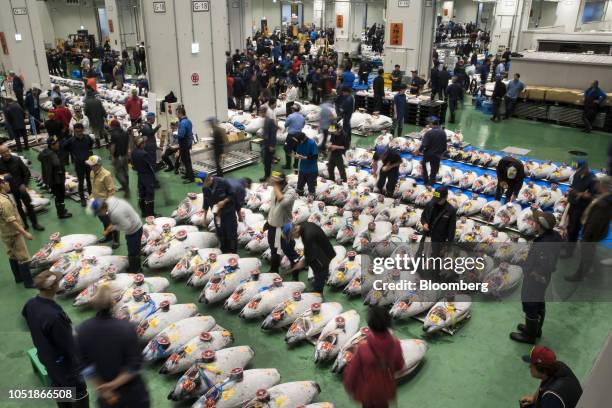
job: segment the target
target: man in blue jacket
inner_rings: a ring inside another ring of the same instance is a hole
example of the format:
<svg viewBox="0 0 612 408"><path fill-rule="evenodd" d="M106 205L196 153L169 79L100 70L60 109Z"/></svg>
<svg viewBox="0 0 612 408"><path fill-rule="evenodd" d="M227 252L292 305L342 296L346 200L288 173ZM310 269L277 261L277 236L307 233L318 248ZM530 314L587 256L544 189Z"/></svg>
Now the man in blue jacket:
<svg viewBox="0 0 612 408"><path fill-rule="evenodd" d="M31 134L33 135L37 135L37 130L38 126L41 122L40 117L40 104L39 99L41 90L34 86L26 92L25 104L26 110L28 114L30 126Z"/></svg>
<svg viewBox="0 0 612 408"><path fill-rule="evenodd" d="M179 149L181 161L185 170L184 179L183 183L186 184L194 182L194 177L190 153L193 141L192 122L187 118L184 106L179 106L176 111L179 119L178 131L177 138L179 142Z"/></svg>
<svg viewBox="0 0 612 408"><path fill-rule="evenodd" d="M599 87L599 83L596 79L584 93L584 107L583 122L585 126L584 132L589 133L592 131L592 126L595 119L597 115L599 107L602 106L607 97L606 93Z"/></svg>
<svg viewBox="0 0 612 408"><path fill-rule="evenodd" d="M297 186L296 190L299 195L303 195L305 183L307 184L309 194L315 194L316 187L317 183L318 169L317 161L318 157L318 147L316 142L308 137L303 133L299 133L296 137L298 144L296 148L296 158L300 160L299 166Z"/></svg>

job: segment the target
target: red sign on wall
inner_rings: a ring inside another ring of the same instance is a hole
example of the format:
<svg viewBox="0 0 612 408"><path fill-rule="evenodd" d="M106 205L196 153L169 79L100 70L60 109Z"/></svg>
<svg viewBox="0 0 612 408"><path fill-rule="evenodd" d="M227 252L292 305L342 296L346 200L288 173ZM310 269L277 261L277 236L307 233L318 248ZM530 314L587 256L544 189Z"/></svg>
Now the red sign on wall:
<svg viewBox="0 0 612 408"><path fill-rule="evenodd" d="M343 28L343 15L339 15L341 14L337 15L336 16L336 28Z"/></svg>
<svg viewBox="0 0 612 408"><path fill-rule="evenodd" d="M109 32L113 33L114 31L114 27L112 19L110 19L108 20Z"/></svg>
<svg viewBox="0 0 612 408"><path fill-rule="evenodd" d="M391 23L390 26L390 45L395 46L401 46L403 42L403 23Z"/></svg>
<svg viewBox="0 0 612 408"><path fill-rule="evenodd" d="M194 72L193 74L192 72L191 79L192 85L199 85L199 80L200 78L198 73Z"/></svg>
<svg viewBox="0 0 612 408"><path fill-rule="evenodd" d="M5 55L9 55L9 51L4 32L0 32L0 43L2 47L3 51L3 52Z"/></svg>

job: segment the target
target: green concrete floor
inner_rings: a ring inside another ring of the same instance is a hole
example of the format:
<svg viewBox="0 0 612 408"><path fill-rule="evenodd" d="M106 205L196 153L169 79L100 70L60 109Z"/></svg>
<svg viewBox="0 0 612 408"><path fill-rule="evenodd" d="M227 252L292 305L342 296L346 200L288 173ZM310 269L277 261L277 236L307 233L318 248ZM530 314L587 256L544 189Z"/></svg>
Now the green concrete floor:
<svg viewBox="0 0 612 408"><path fill-rule="evenodd" d="M508 334L522 318L518 292L503 300L478 302L473 305L472 317L454 337L442 335L429 340L429 350L423 365L415 375L401 382L398 391L398 407L516 407L519 397L535 390L538 382L530 377L528 368L519 358L530 351L530 346L514 343L508 339ZM530 155L541 159L567 160L567 151L576 147L588 151L595 165L603 167L610 134L596 133L587 136L577 130L515 119L495 125L470 106L466 106L456 127L464 131L466 141L486 148L501 149L507 146L516 146L531 149ZM284 333L265 334L259 330L259 322L246 322L220 308L200 306L200 312L214 316L219 323L233 332L238 345L250 344L256 352L251 367L275 367L280 371L283 382L298 380L316 380L321 386L322 392L318 400L334 402L338 408L353 406L345 394L339 378L329 372L329 366L317 367L313 361L313 347L305 344L289 351L284 343ZM581 380L585 380L594 361L611 329L612 302L550 303L542 343L556 350L559 358L571 366ZM35 292L15 285L4 259L0 283L0 331L2 342L0 353L0 389L42 387L41 383L33 373L25 353L31 346L30 336L20 313L23 303ZM45 232L36 234L29 246L32 253L45 243L48 236L55 231L67 234L77 232L98 234L102 230L97 220L87 215L77 203L69 201L68 208L75 215L72 219L59 221L53 212L40 215L40 221L46 228ZM162 189L157 191L157 211L167 216L188 191L197 191L195 183L184 187L173 174L159 173ZM173 405L165 398L177 379L157 375L157 364L144 370L154 407L167 407ZM414 320L394 325L399 338L413 338L422 336L421 325ZM180 303L196 302L198 292L189 289L181 282L172 284L168 290L176 294ZM70 300L59 300L76 325L93 314L90 310L74 310ZM365 317L365 309L358 300L349 302L341 293L328 293L328 300L342 302L346 309L355 308ZM2 394L0 406L23 407L53 407L52 402L8 402ZM258 165L232 172L231 177L248 176L257 180L262 174L262 168ZM575 269L576 260L560 263L559 275ZM358 144L365 147L372 146L372 139L353 136ZM117 253L126 254L126 248L123 242ZM107 153L100 152L108 166ZM131 174L131 183L135 185L136 177Z"/></svg>

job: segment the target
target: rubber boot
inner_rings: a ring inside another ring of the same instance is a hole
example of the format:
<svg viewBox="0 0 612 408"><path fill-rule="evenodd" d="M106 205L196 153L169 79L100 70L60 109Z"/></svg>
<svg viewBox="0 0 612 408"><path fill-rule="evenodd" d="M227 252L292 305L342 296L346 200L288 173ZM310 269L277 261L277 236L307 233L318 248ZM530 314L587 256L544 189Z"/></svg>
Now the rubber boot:
<svg viewBox="0 0 612 408"><path fill-rule="evenodd" d="M510 333L510 338L515 341L523 343L532 344L536 344L537 338L537 333L539 325L540 319L531 319L526 316L525 321L524 331L514 332Z"/></svg>
<svg viewBox="0 0 612 408"><path fill-rule="evenodd" d="M72 214L68 212L65 208L65 204L63 203L57 205L57 214L59 219L64 219L73 217L72 216Z"/></svg>
<svg viewBox="0 0 612 408"><path fill-rule="evenodd" d="M119 243L120 237L119 231L114 231L110 234L112 237L112 242L113 240L112 246L111 244L112 249L117 249L120 245L120 241Z"/></svg>
<svg viewBox="0 0 612 408"><path fill-rule="evenodd" d="M280 262L281 264L281 258L279 254L278 253L276 254L271 256L270 263L270 268L269 272L273 272L275 273L279 272Z"/></svg>
<svg viewBox="0 0 612 408"><path fill-rule="evenodd" d="M542 311L539 315L538 330L535 337L540 338L542 335L542 329L545 317L546 312ZM522 332L526 331L525 330L525 324L521 324L523 323L517 325L517 329Z"/></svg>
<svg viewBox="0 0 612 408"><path fill-rule="evenodd" d="M136 255L138 256L129 256L128 259L128 272L131 273L140 273L141 271L141 259L140 255Z"/></svg>
<svg viewBox="0 0 612 408"><path fill-rule="evenodd" d="M586 274L584 273L584 269L581 264L578 269L574 274L570 275L564 277L564 280L568 282L582 282Z"/></svg>
<svg viewBox="0 0 612 408"><path fill-rule="evenodd" d="M44 231L45 228L39 224L38 223L36 214L33 209L28 214L28 219L29 217L31 223L34 230L39 231Z"/></svg>
<svg viewBox="0 0 612 408"><path fill-rule="evenodd" d="M283 169L291 169L292 167L292 155L290 154L285 153L285 166L283 166Z"/></svg>
<svg viewBox="0 0 612 408"><path fill-rule="evenodd" d="M9 259L11 270L14 276L15 283L22 283L23 281L20 271L18 261L11 259Z"/></svg>
<svg viewBox="0 0 612 408"><path fill-rule="evenodd" d="M19 271L24 284L25 289L26 288L34 288L34 286L29 266L27 263L20 263L22 264L18 264Z"/></svg>
<svg viewBox="0 0 612 408"><path fill-rule="evenodd" d="M141 214L143 218L146 217L146 213L145 200L141 199L139 199L138 202L139 208L141 212Z"/></svg>

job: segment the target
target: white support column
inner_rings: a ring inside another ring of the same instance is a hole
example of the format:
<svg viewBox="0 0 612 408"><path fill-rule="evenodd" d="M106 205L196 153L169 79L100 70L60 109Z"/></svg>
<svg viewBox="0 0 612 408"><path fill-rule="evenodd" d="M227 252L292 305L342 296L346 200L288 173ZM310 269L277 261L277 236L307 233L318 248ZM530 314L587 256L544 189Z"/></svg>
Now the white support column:
<svg viewBox="0 0 612 408"><path fill-rule="evenodd" d="M321 28L325 27L325 0L314 0L313 7L313 22L317 28Z"/></svg>
<svg viewBox="0 0 612 408"><path fill-rule="evenodd" d="M339 1L335 1L335 15L334 19L335 35L335 47L338 54L350 53L356 51L358 48L360 40L360 30L356 30L354 18L353 14L355 5L348 0L341 0Z"/></svg>
<svg viewBox="0 0 612 408"><path fill-rule="evenodd" d="M117 4L117 0L105 0L104 2L105 4L106 14L108 22L109 32L109 37L111 49L115 51L121 52L122 48L121 40L120 25L119 9Z"/></svg>
<svg viewBox="0 0 612 408"><path fill-rule="evenodd" d="M7 71L12 70L17 74L23 76L26 89L35 84L43 90L50 89L49 73L44 46L42 29L39 16L39 9L36 0L13 0L12 2L6 1L0 1L0 32L4 33L6 44L6 49L0 46L0 68Z"/></svg>
<svg viewBox="0 0 612 408"><path fill-rule="evenodd" d="M508 47L515 51L519 44L520 40L520 35L523 30L527 29L531 4L531 0L498 0L495 9L495 14L491 32L491 43L489 47L489 51L494 54Z"/></svg>
<svg viewBox="0 0 612 408"><path fill-rule="evenodd" d="M165 0L164 7L158 6L155 10L152 2L142 2L144 7L141 11L144 18L148 73L151 91L161 99L172 90L178 100L184 104L188 115L193 122L194 132L202 136L206 128L205 119L214 116L221 120L227 120L227 96L225 74L225 52L228 43L227 20L227 7L225 3L212 1L194 3L182 0ZM208 11L192 12L192 4L209 4Z"/></svg>
<svg viewBox="0 0 612 408"><path fill-rule="evenodd" d="M252 17L252 13L251 0L227 0L228 26L229 38L228 47L226 50L232 53L237 49L243 50L245 47L245 39L252 36L252 27L251 23Z"/></svg>
<svg viewBox="0 0 612 408"><path fill-rule="evenodd" d="M388 0L386 14L387 18L385 30L385 52L384 67L386 71L391 71L396 64L400 65L401 69L407 73L416 69L423 77L427 77L430 71L435 21L435 2L431 0L411 0L407 2L399 2L395 0ZM401 36L401 44L391 45L391 40L398 40ZM400 36L395 35L392 30L401 27ZM401 24L401 26L394 25Z"/></svg>

